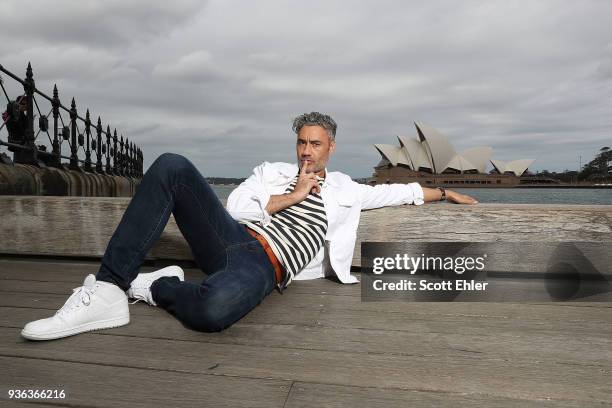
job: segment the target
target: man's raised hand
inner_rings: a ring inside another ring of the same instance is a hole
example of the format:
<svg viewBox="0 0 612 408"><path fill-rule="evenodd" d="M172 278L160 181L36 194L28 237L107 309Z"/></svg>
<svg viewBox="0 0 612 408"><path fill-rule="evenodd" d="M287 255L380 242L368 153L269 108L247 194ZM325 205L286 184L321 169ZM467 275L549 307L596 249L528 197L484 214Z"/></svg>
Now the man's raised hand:
<svg viewBox="0 0 612 408"><path fill-rule="evenodd" d="M307 162L303 162L294 191L295 196L298 201L299 202L303 201L310 193L320 193L320 187L315 173L306 173L307 166Z"/></svg>
<svg viewBox="0 0 612 408"><path fill-rule="evenodd" d="M296 185L293 192L279 195L271 195L269 200L266 206L266 210L270 215L289 207L302 201L312 192L320 193L320 187L314 173L306 173L307 164L304 163L300 171Z"/></svg>

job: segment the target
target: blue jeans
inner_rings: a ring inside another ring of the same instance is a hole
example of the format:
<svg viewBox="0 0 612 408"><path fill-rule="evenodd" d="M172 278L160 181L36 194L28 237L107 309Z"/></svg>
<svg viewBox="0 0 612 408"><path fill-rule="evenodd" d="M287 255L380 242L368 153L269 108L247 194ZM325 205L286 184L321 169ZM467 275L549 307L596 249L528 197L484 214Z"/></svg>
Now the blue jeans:
<svg viewBox="0 0 612 408"><path fill-rule="evenodd" d="M126 291L137 275L139 268L149 250L161 234L172 212L178 227L185 238L198 265L207 276L200 284L179 281L177 277L164 277L155 281L151 287L152 295L155 302L191 329L208 332L222 330L237 321L261 302L275 288L275 276L273 267L261 244L247 232L245 227L230 216L209 185L192 163L181 155L165 153L158 157L144 175L118 226L109 242L96 277L100 280L114 283Z"/></svg>

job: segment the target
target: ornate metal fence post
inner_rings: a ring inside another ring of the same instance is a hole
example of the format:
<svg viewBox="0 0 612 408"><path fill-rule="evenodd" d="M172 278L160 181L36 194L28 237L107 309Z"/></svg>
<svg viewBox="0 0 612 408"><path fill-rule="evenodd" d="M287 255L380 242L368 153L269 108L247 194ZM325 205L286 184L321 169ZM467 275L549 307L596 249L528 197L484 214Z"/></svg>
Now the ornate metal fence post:
<svg viewBox="0 0 612 408"><path fill-rule="evenodd" d="M141 149L139 147L138 152L138 162L139 176L142 177L143 175L143 154Z"/></svg>
<svg viewBox="0 0 612 408"><path fill-rule="evenodd" d="M110 161L110 157L112 154L111 143L110 138L111 140L111 134L110 127L111 126L107 125L106 136L106 142L105 146L106 148L106 173L110 175L112 174L112 170Z"/></svg>
<svg viewBox="0 0 612 408"><path fill-rule="evenodd" d="M71 131L70 129L71 137L71 152L69 168L72 170L80 170L77 153L78 149L77 140L77 126L76 122L77 116L77 112L76 105L74 97L72 99L70 112L71 124Z"/></svg>
<svg viewBox="0 0 612 408"><path fill-rule="evenodd" d="M126 175L125 174L125 165L124 146L123 135L121 135L120 138L120 144L119 165L119 174L122 176Z"/></svg>
<svg viewBox="0 0 612 408"><path fill-rule="evenodd" d="M99 115L96 127L96 159L97 157L96 164L96 172L100 174L104 173L103 172L102 163L102 130L101 119Z"/></svg>
<svg viewBox="0 0 612 408"><path fill-rule="evenodd" d="M53 120L53 146L52 151L53 157L50 164L54 167L61 168L61 147L59 139L58 130L58 123L60 104L57 87L54 83L53 96L51 103L52 104Z"/></svg>
<svg viewBox="0 0 612 408"><path fill-rule="evenodd" d="M86 112L85 127L86 150L86 155L84 169L88 172L92 172L91 159L90 145L91 131L91 126L90 113L88 108Z"/></svg>
<svg viewBox="0 0 612 408"><path fill-rule="evenodd" d="M132 158L133 156L132 163L132 167L133 177L138 177L137 162L137 148L135 144L133 144L133 151Z"/></svg>
<svg viewBox="0 0 612 408"><path fill-rule="evenodd" d="M129 154L130 154L128 138L126 136L125 145L124 168L124 174L126 177L130 177L130 170L129 172L130 164L130 158Z"/></svg>
<svg viewBox="0 0 612 408"><path fill-rule="evenodd" d="M128 138L126 136L126 145L125 164L125 175L126 177L130 177L130 158L131 160L130 153L130 146Z"/></svg>
<svg viewBox="0 0 612 408"><path fill-rule="evenodd" d="M33 78L33 71L29 62L26 71L26 78L23 85L26 96L27 122L27 127L25 132L24 145L29 149L21 151L19 155L22 163L38 165L37 153L38 153L35 145L34 124L34 109L33 98L35 87L35 82Z"/></svg>
<svg viewBox="0 0 612 408"><path fill-rule="evenodd" d="M131 143L130 141L130 155L129 168L130 172L129 173L130 177L134 177L134 143Z"/></svg>
<svg viewBox="0 0 612 408"><path fill-rule="evenodd" d="M115 175L119 175L118 166L118 161L117 140L117 132L115 127L113 135L113 172Z"/></svg>
<svg viewBox="0 0 612 408"><path fill-rule="evenodd" d="M131 148L131 173L132 177L136 178L137 177L136 172L136 147L134 143L132 141Z"/></svg>

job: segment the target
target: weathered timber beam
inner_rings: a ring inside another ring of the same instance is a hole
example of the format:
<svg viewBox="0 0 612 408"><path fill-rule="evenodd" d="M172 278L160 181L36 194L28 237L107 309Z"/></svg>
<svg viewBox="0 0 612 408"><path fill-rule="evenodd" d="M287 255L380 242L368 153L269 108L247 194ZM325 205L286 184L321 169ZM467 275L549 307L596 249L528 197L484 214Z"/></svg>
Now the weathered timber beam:
<svg viewBox="0 0 612 408"><path fill-rule="evenodd" d="M434 203L421 206L407 206L391 207L363 212L358 233L353 265L360 265L360 241L426 242L445 241L493 242L554 241L612 242L612 205L479 204L475 206L464 206ZM130 199L122 197L66 197L0 196L0 254L67 256L100 258L102 254ZM192 260L189 249L172 217L160 239L146 258Z"/></svg>

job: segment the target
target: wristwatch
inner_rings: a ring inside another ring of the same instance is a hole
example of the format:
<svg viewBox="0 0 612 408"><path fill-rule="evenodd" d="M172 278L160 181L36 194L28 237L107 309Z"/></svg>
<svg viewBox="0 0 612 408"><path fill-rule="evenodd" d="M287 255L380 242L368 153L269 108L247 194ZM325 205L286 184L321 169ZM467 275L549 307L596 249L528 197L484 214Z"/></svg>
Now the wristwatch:
<svg viewBox="0 0 612 408"><path fill-rule="evenodd" d="M442 201L446 199L446 195L445 188L441 187L437 187L437 189L441 192L441 196L440 201Z"/></svg>

